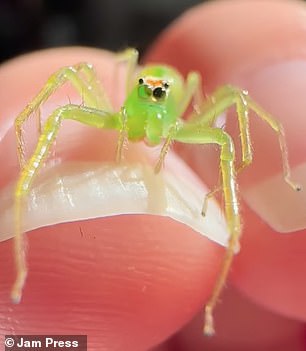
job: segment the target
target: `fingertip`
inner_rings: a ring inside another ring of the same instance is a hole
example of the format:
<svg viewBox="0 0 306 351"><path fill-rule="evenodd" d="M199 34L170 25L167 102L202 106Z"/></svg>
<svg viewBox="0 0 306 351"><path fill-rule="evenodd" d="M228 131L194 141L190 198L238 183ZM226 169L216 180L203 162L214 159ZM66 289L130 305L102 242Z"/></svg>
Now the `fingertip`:
<svg viewBox="0 0 306 351"><path fill-rule="evenodd" d="M223 252L222 248L182 225L166 218L151 216L117 216L108 218L61 224L36 230L28 234L28 264L29 272L20 305L10 305L9 292L14 276L12 268L11 244L8 240L0 245L2 274L1 287L1 308L8 321L2 325L3 332L9 332L12 327L15 333L58 333L62 334L69 333L73 330L80 330L88 335L92 343L107 345L112 349L124 344L127 351L141 346L146 349L162 341L188 321L205 302L209 295L216 276Z"/></svg>

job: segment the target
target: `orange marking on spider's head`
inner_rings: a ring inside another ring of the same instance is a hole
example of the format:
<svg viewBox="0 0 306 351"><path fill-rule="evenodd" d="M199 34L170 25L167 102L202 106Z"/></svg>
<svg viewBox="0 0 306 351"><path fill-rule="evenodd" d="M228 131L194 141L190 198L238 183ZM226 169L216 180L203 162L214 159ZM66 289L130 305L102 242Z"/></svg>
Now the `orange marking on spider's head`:
<svg viewBox="0 0 306 351"><path fill-rule="evenodd" d="M156 87L162 87L163 85L163 81L161 80L150 79L146 79L146 83L151 86L155 88Z"/></svg>

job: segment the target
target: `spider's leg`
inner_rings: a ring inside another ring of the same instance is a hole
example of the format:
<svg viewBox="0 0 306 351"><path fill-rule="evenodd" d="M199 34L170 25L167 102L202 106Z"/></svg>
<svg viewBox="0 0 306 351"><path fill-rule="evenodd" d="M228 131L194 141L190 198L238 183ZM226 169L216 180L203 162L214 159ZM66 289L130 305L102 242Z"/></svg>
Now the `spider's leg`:
<svg viewBox="0 0 306 351"><path fill-rule="evenodd" d="M22 205L23 201L29 193L31 185L36 176L43 165L44 161L48 155L50 148L55 140L63 120L68 119L74 120L93 127L97 128L120 129L120 123L118 114L114 114L104 111L89 107L73 105L67 105L57 109L49 116L44 125L36 147L32 155L22 169L15 188L15 203L14 207L15 213L15 228L14 245L17 275L11 294L12 301L19 302L26 277L27 271L25 260L25 255L22 237L21 219L22 213Z"/></svg>
<svg viewBox="0 0 306 351"><path fill-rule="evenodd" d="M125 50L120 52L116 54L118 62L125 62L127 66L126 81L126 87L125 85L126 93L126 97L130 93L134 85L135 74L137 69L139 54L137 50L133 48L128 48ZM126 114L124 109L120 115L121 119L121 127L119 131L119 136L117 145L116 156L116 161L118 162L122 159L123 149L125 143L127 139L127 127Z"/></svg>
<svg viewBox="0 0 306 351"><path fill-rule="evenodd" d="M60 69L52 75L49 78L44 86L41 90L18 116L15 121L15 126L17 142L17 151L21 169L25 166L25 154L24 147L22 126L33 113L38 110L43 103L61 86L68 81L71 83L81 96L84 101L84 104L91 107L100 108L107 111L112 111L112 107L108 101L107 97L102 88L99 84L91 65L87 63L82 63L69 67L64 67ZM40 122L39 123L39 129L41 129Z"/></svg>
<svg viewBox="0 0 306 351"><path fill-rule="evenodd" d="M173 139L183 143L200 144L205 144L212 143L217 144L221 147L220 161L220 165L222 177L222 186L225 204L225 214L230 237L229 238L228 245L221 270L211 296L205 308L205 316L204 333L211 336L214 332L213 312L227 277L233 258L236 247L239 243L239 239L241 232L241 221L239 211L239 205L237 197L237 186L235 178L235 170L234 166L235 158L235 154L234 145L231 137L220 128L202 128L193 124L185 124L177 133Z"/></svg>
<svg viewBox="0 0 306 351"><path fill-rule="evenodd" d="M182 100L178 109L178 116L181 117L184 113L190 104L193 103L194 110L197 110L201 104L203 100L202 92L201 87L201 76L196 72L190 72L186 79L186 84L184 92L184 97ZM173 137L172 136L176 131L177 125L175 127L170 129L165 137L165 141L161 150L158 161L155 167L155 173L159 172L163 166L164 160L170 148Z"/></svg>
<svg viewBox="0 0 306 351"><path fill-rule="evenodd" d="M184 95L179 107L179 116L182 116L190 104L191 102L193 108L197 113L200 106L201 106L204 99L203 97L203 93L201 87L201 77L199 73L191 71L188 75L186 79L186 84L184 90Z"/></svg>
<svg viewBox="0 0 306 351"><path fill-rule="evenodd" d="M284 179L295 191L300 191L302 186L291 180L291 173L288 158L288 150L286 142L284 129L282 125L279 121L275 119L267 112L263 109L253 100L247 95L246 100L250 109L254 111L261 119L268 123L273 130L277 133L282 157L283 171Z"/></svg>
<svg viewBox="0 0 306 351"><path fill-rule="evenodd" d="M202 106L202 115L193 115L190 122L207 126L212 126L218 116L224 112L233 105L236 106L240 135L242 158L241 165L237 168L237 172L240 172L241 170L252 162L253 153L249 125L249 111L252 110L276 132L278 136L281 151L284 179L294 190L300 190L300 186L291 180L286 141L284 135L284 131L281 123L275 119L267 112L257 104L249 97L248 92L239 88L229 85L225 85L225 86L218 88Z"/></svg>
<svg viewBox="0 0 306 351"><path fill-rule="evenodd" d="M218 89L205 100L201 106L201 114L192 114L189 120L192 123L205 127L212 127L220 114L224 113L227 109L233 105L236 105L236 109L237 113L240 132L240 136L242 153L242 158L240 166L237 167L236 171L237 175L241 170L252 162L252 147L249 128L249 117L248 113L249 108L245 98L245 92L234 87L227 85ZM207 209L209 199L222 189L222 185L218 185L205 196L202 211L202 215L205 216Z"/></svg>
<svg viewBox="0 0 306 351"><path fill-rule="evenodd" d="M126 84L126 95L128 95L132 89L134 84L135 75L137 67L138 62L139 54L137 50L133 48L128 48L123 51L117 53L117 58L119 62L125 62L127 63Z"/></svg>
<svg viewBox="0 0 306 351"><path fill-rule="evenodd" d="M208 192L205 196L203 204L201 213L203 217L205 217L207 212L208 204L209 200L213 197L215 196L215 194L222 190L222 186L219 185L212 190Z"/></svg>
<svg viewBox="0 0 306 351"><path fill-rule="evenodd" d="M79 89L77 88L79 93L84 100L84 105L91 107L95 107L109 112L113 111L113 107L105 90L103 86L98 78L96 73L92 65L88 63L81 63L74 66L76 70L80 72L85 79L83 79L85 87L83 91L81 85Z"/></svg>
<svg viewBox="0 0 306 351"><path fill-rule="evenodd" d="M221 114L227 111L227 109L233 105L236 106L240 134L242 161L241 159L241 164L237 169L238 172L248 165L252 162L252 145L250 136L249 119L249 108L247 100L247 92L231 86L229 85L225 85L213 92L203 104L201 107L201 115L192 115L190 121L193 123L213 127L216 120Z"/></svg>
<svg viewBox="0 0 306 351"><path fill-rule="evenodd" d="M122 160L123 148L126 141L128 139L127 134L127 117L125 108L122 108L121 111L120 116L121 122L120 124L121 126L119 130L119 135L116 150L116 162L120 162Z"/></svg>
<svg viewBox="0 0 306 351"><path fill-rule="evenodd" d="M163 165L165 157L168 152L171 145L172 139L173 138L172 133L169 133L169 134L165 140L165 141L160 152L159 158L156 165L154 169L155 173L159 173Z"/></svg>

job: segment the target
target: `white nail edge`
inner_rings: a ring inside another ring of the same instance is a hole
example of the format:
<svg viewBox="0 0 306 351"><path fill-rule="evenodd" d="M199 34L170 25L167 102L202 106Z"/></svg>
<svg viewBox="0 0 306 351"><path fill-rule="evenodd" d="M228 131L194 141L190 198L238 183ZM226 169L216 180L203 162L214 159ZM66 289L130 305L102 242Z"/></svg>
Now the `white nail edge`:
<svg viewBox="0 0 306 351"><path fill-rule="evenodd" d="M227 246L228 234L222 212L214 200L210 201L206 218L202 217L201 212L204 196L207 191L193 174L186 180L179 172L175 173L166 170L156 175L151 166L138 163L132 164L75 163L71 162L56 166L42 174L31 190L22 219L23 231L29 231L41 227L59 223L85 219L127 214L148 214L166 216L185 224L204 236L223 246ZM12 184L0 192L0 242L13 237L14 220L13 201L14 188Z"/></svg>

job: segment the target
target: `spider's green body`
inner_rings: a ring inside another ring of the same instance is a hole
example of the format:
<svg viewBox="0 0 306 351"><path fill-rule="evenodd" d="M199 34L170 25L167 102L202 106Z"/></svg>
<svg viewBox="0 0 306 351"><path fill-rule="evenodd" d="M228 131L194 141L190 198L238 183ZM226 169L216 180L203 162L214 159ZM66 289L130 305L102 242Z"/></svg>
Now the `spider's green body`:
<svg viewBox="0 0 306 351"><path fill-rule="evenodd" d="M175 70L167 66L148 66L140 72L135 85L130 92L125 101L123 107L122 112L126 118L126 127L129 140L134 141L145 140L150 145L157 145L169 135L170 129L174 127L180 113L179 109L180 103L183 97L183 80L180 74Z"/></svg>

